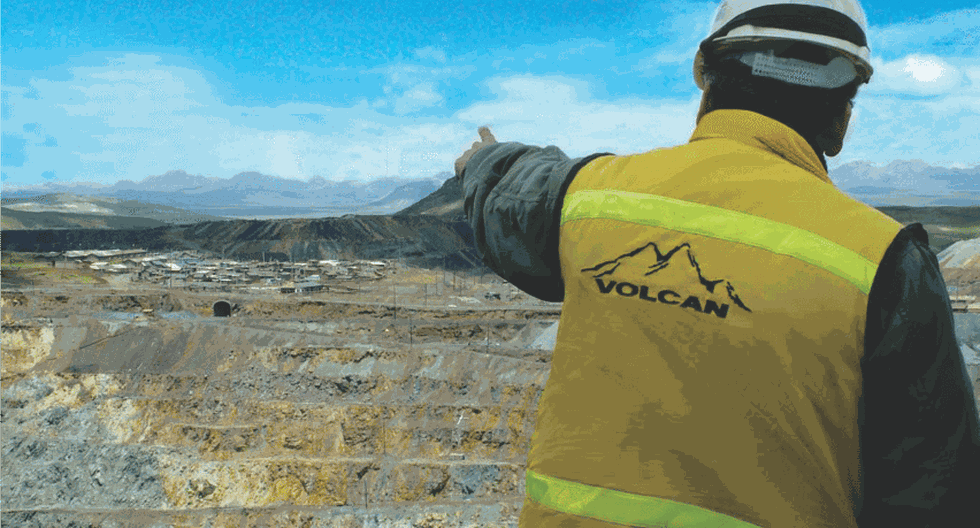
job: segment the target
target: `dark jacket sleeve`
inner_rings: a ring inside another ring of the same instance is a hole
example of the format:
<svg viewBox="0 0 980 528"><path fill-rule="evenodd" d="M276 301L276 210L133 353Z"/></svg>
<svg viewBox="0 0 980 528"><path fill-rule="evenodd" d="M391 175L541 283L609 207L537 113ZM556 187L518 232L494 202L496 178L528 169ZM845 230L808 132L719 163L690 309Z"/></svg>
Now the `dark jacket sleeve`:
<svg viewBox="0 0 980 528"><path fill-rule="evenodd" d="M467 163L461 175L464 199L464 210L474 233L475 244L485 264L506 280L525 292L542 300L556 302L564 300L564 286L560 271L558 252L558 235L563 197L576 172L599 154L583 158L571 159L556 147L534 147L512 142L495 144L479 150Z"/></svg>
<svg viewBox="0 0 980 528"><path fill-rule="evenodd" d="M865 356L862 361L863 393L861 404L860 435L862 466L862 500L859 504L858 519L860 527L931 527L962 526L977 519L975 501L980 490L980 434L976 401L955 336L951 305L936 256L928 249L928 236L920 224L914 224L903 229L889 247L879 267L869 295Z"/></svg>

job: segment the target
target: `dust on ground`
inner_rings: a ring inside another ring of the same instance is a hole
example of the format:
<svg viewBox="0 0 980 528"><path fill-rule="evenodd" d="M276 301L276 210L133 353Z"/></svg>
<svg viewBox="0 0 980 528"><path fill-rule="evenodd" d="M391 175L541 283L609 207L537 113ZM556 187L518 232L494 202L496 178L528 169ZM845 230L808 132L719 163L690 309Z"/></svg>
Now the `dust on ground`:
<svg viewBox="0 0 980 528"><path fill-rule="evenodd" d="M492 276L403 267L379 281L333 285L322 293L285 295L263 290L200 293L135 284L120 276L79 274L66 279L21 260L11 285L4 265L3 330L0 419L4 478L0 485L3 524L23 526L261 526L354 527L377 526L428 527L515 526L524 497L524 469L538 401L547 378L560 304L538 302ZM957 332L965 348L980 350L980 314L956 314ZM944 268L948 284L972 284L974 269L960 278ZM213 317L217 302L228 302L231 317Z"/></svg>
<svg viewBox="0 0 980 528"><path fill-rule="evenodd" d="M391 526L420 527L515 526L524 495L524 468L538 400L550 367L550 351L527 346L559 317L560 305L538 302L489 277L401 268L383 280L307 295L244 291L199 293L134 284L119 276L97 276L101 281L67 280L25 262L10 275L21 279L10 284L4 274L2 386L3 524L23 526ZM231 317L214 317L214 304L227 301Z"/></svg>

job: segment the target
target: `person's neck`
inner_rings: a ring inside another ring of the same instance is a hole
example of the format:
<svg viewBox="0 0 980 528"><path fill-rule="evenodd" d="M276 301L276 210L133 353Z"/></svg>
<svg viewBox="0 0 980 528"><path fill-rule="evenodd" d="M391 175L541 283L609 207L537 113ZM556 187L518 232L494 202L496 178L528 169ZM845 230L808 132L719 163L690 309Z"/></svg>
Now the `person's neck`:
<svg viewBox="0 0 980 528"><path fill-rule="evenodd" d="M800 127L788 122L784 119L753 108L746 108L739 105L716 105L713 98L705 96L702 99L700 108L695 121L700 123L700 119L705 115L715 110L719 110L728 108L752 111L776 120L791 128L801 136L808 144L815 153L825 170L828 170L825 154L816 137L816 133L811 134L807 133Z"/></svg>
<svg viewBox="0 0 980 528"><path fill-rule="evenodd" d="M822 149L817 142L815 138L810 138L805 135L801 134L801 135L807 142L814 151L826 171L828 168L826 158L824 153Z"/></svg>
<svg viewBox="0 0 980 528"><path fill-rule="evenodd" d="M818 132L809 132L797 123L790 122L790 119L777 116L770 115L760 112L770 118L778 121L792 129L804 139L814 152L822 165L825 171L827 170L827 164L824 150L817 138Z"/></svg>

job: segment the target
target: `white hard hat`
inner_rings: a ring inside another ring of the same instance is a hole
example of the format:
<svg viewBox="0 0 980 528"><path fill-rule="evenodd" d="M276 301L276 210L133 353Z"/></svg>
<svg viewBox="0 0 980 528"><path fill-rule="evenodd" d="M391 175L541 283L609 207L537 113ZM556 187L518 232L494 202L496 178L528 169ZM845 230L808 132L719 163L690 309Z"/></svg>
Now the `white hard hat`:
<svg viewBox="0 0 980 528"><path fill-rule="evenodd" d="M858 0L723 0L716 11L709 36L702 42L695 59L694 78L699 88L704 89L704 54L710 53L716 56L736 56L753 68L753 74L769 77L800 85L833 88L857 79L865 83L869 81L873 70L870 64L870 51L866 37L867 20ZM798 43L813 45L830 52L831 57L843 57L847 64L832 59L828 65L775 57L773 51Z"/></svg>

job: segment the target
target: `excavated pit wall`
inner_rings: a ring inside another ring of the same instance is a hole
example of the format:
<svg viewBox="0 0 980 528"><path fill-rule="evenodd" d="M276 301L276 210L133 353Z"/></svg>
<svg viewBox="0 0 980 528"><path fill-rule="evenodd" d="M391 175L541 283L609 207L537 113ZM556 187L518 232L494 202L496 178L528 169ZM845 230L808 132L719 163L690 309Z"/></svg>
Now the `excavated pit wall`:
<svg viewBox="0 0 980 528"><path fill-rule="evenodd" d="M69 317L38 325L5 325L3 339L2 455L4 462L3 525L50 526L515 526L523 495L523 469L537 401L547 376L550 354L505 344L534 322L523 312L516 318L457 320L387 320L384 310L346 307L362 315L348 320L292 323L297 328L275 329L281 322L245 317L182 321L151 319L126 322Z"/></svg>
<svg viewBox="0 0 980 528"><path fill-rule="evenodd" d="M271 304L251 303L233 318L106 320L72 317L3 326L2 449L4 476L0 489L3 526L427 526L515 526L523 496L523 471L538 397L547 377L550 353L532 347L558 313L523 310L402 310L398 316L388 307L310 302L294 309L318 316L299 321L270 319L291 316ZM88 302L96 307L129 309L135 317L146 304L165 310L188 308L171 299L98 297ZM966 354L980 347L980 314L956 314L957 334ZM979 382L976 355L967 365L973 382Z"/></svg>
<svg viewBox="0 0 980 528"><path fill-rule="evenodd" d="M356 215L341 218L207 221L189 225L169 226L146 229L21 229L5 229L0 244L2 251L38 252L63 251L82 249L113 249L137 247L152 251L201 250L240 260L306 261L312 259L397 259L423 267L446 267L463 270L481 267L481 261L475 249L472 232L468 223L457 219L446 219L431 215L417 216Z"/></svg>

